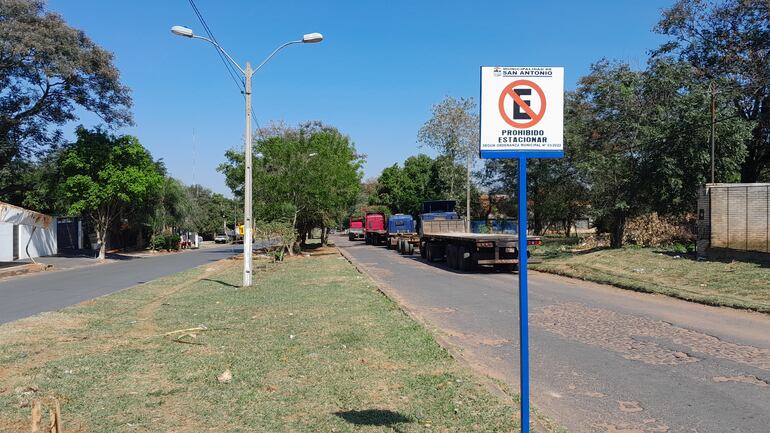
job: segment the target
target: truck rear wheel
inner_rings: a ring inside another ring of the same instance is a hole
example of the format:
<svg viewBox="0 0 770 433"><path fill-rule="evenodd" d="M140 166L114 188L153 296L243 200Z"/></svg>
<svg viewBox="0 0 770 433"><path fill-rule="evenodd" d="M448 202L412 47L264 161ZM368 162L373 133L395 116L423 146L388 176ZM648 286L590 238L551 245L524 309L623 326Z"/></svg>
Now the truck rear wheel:
<svg viewBox="0 0 770 433"><path fill-rule="evenodd" d="M457 253L458 269L463 272L470 271L472 269L470 257L465 258L466 251L465 247L462 246L457 249Z"/></svg>
<svg viewBox="0 0 770 433"><path fill-rule="evenodd" d="M446 248L446 252L447 262L450 269L456 269L457 267L457 249L455 245L450 244Z"/></svg>
<svg viewBox="0 0 770 433"><path fill-rule="evenodd" d="M425 243L421 242L420 245L419 250L420 248L420 256L424 259L428 258L427 257L427 243Z"/></svg>
<svg viewBox="0 0 770 433"><path fill-rule="evenodd" d="M413 255L414 253L414 244L411 243L407 243L406 245L407 251L406 255Z"/></svg>

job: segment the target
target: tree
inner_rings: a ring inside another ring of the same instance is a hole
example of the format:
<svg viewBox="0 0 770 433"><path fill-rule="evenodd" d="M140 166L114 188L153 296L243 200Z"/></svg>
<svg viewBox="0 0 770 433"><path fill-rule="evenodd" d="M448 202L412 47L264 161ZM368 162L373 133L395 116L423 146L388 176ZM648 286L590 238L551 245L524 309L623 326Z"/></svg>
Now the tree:
<svg viewBox="0 0 770 433"><path fill-rule="evenodd" d="M439 165L437 161L424 154L408 157L404 162L402 168L397 164L385 168L378 179L375 191L368 204L387 206L390 212L417 215L421 212L422 201L443 197L445 192L441 190L442 185L438 178Z"/></svg>
<svg viewBox="0 0 770 433"><path fill-rule="evenodd" d="M218 193L214 193L209 189L197 184L186 187L186 196L190 203L191 210L189 224L191 230L195 230L205 238L212 239L216 233L225 233L226 221L226 216L230 215L235 206L234 201Z"/></svg>
<svg viewBox="0 0 770 433"><path fill-rule="evenodd" d="M580 79L578 88L574 94L567 95L566 125L567 144L575 147L579 158L576 162L583 175L588 179L591 210L601 230L609 231L611 247L621 247L627 218L643 211L644 205L640 199L640 192L643 179L639 170L642 127L645 110L649 109L643 101L643 83L641 74L631 70L627 64L613 64L606 60L592 65L590 74Z"/></svg>
<svg viewBox="0 0 770 433"><path fill-rule="evenodd" d="M710 117L710 91L708 83L698 79L698 73L689 63L666 58L656 58L651 60L648 68L642 74L644 92L641 96L648 107L644 121L643 144L639 167L643 176L642 201L648 204L651 210L664 215L694 214L696 210L698 186L710 181L711 150L709 145ZM716 125L716 135L719 139L715 151L715 178L722 182L738 182L741 177L741 169L746 157L746 144L750 141L752 124L739 116L728 95L718 94L716 100L720 120Z"/></svg>
<svg viewBox="0 0 770 433"><path fill-rule="evenodd" d="M564 158L552 159L532 159L527 165L529 211L531 212L530 222L534 233L539 235L546 231L550 223L561 222L565 230L565 235L569 237L569 230L576 220L586 214L587 210L588 193L586 184L575 164L575 149L566 145ZM517 213L518 160L487 160L485 174L486 182L489 187L490 205L496 196L506 197L505 203L493 203L499 209L504 209L509 216Z"/></svg>
<svg viewBox="0 0 770 433"><path fill-rule="evenodd" d="M59 193L67 203L70 214L87 216L92 221L100 247L99 258L105 258L108 229L120 216L125 214L133 207L141 208L148 201L153 199L164 184L164 176L148 151L141 145L136 137L125 135L116 137L100 129L88 130L80 126L76 131L77 141L63 148L61 160L61 178Z"/></svg>
<svg viewBox="0 0 770 433"><path fill-rule="evenodd" d="M40 152L60 143L62 135L59 126L77 119L77 110L82 109L94 113L110 126L119 126L131 123L131 101L129 89L120 83L119 74L113 63L113 55L98 46L82 32L67 25L59 15L45 11L43 0L0 0L0 199L20 204L28 187L20 184L19 174L30 157L41 156Z"/></svg>
<svg viewBox="0 0 770 433"><path fill-rule="evenodd" d="M447 97L441 102L432 107L432 117L418 130L418 141L437 150L446 157L444 166L445 176L449 184L449 197L455 199L455 182L457 175L456 166L459 160L464 160L466 167L466 210L468 225L470 221L471 197L471 178L473 163L478 151L478 135L479 119L475 110L476 106L473 98L461 98Z"/></svg>
<svg viewBox="0 0 770 433"><path fill-rule="evenodd" d="M730 98L738 116L752 123L753 129L746 143L746 153L741 165L741 181L749 183L757 181L770 164L770 3L766 0L678 0L673 6L663 12L663 17L656 27L657 32L673 37L672 41L661 46L655 53L658 57L673 54L697 68L699 81L708 83L715 82L722 94ZM720 145L723 138L718 136Z"/></svg>
<svg viewBox="0 0 770 433"><path fill-rule="evenodd" d="M262 154L261 158L255 158L253 162L254 206L256 219L270 222L287 220L297 231L301 243L315 226L322 229L322 241L326 241L325 234L329 227L340 223L351 206L356 202L360 189L362 157L356 153L353 143L335 128L315 122L301 124L298 128L274 128L262 131L255 143L254 155ZM243 156L240 151L231 150L226 153L227 162L219 166L219 170L225 174L227 184L237 197L242 197L244 173Z"/></svg>
<svg viewBox="0 0 770 433"><path fill-rule="evenodd" d="M567 144L575 149L575 164L588 189L592 212L600 229L609 231L612 247L621 247L626 219L647 212L680 215L695 210L697 189L705 180L709 170L710 148L708 144L709 114L706 108L709 96L706 84L693 79L693 69L686 63L660 58L652 60L645 71L633 71L628 65L602 61L592 66L591 73L580 79L577 91L567 96L566 131ZM736 116L729 117L730 111L725 107L726 119L718 125L717 134L721 137L716 159L719 178L725 180L737 179L739 166L745 155L745 139L748 135L747 123Z"/></svg>
<svg viewBox="0 0 770 433"><path fill-rule="evenodd" d="M154 195L147 203L150 210L148 218L153 230L153 235L170 234L180 229L188 228L192 212L192 204L185 186L178 180L169 176L165 176L157 189Z"/></svg>

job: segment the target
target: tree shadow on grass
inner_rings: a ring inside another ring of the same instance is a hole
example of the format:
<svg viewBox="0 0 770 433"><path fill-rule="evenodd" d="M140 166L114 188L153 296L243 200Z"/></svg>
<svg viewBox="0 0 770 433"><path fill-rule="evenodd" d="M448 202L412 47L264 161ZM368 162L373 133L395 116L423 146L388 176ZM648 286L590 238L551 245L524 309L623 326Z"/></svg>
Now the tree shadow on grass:
<svg viewBox="0 0 770 433"><path fill-rule="evenodd" d="M399 413L388 410L376 409L368 409L366 410L357 410L334 412L335 415L354 425L382 426L391 427L395 432L400 432L396 425L403 423L409 423L414 421L412 419Z"/></svg>
<svg viewBox="0 0 770 433"><path fill-rule="evenodd" d="M698 257L695 252L682 253L670 250L660 249L655 249L654 253L665 255L674 258L685 259L691 261L717 262L726 264L735 263L743 263L757 265L762 268L770 268L770 254L766 253L746 251L721 249L716 249L710 252L707 257Z"/></svg>

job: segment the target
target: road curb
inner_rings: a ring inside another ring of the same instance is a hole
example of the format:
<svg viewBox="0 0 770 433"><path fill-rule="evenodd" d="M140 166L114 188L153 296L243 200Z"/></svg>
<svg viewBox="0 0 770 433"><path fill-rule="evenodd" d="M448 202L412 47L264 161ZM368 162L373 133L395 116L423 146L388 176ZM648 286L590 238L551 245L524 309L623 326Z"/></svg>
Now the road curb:
<svg viewBox="0 0 770 433"><path fill-rule="evenodd" d="M53 265L47 265L40 263L29 263L31 264L20 265L13 268L0 271L0 280L8 278L31 274L51 270L54 268Z"/></svg>
<svg viewBox="0 0 770 433"><path fill-rule="evenodd" d="M505 403L518 408L516 396L510 394L498 383L493 379L475 369L471 361L464 356L461 349L453 344L440 329L431 324L417 312L407 306L393 290L391 286L369 271L355 258L342 248L336 247L339 252L357 271L370 279L381 294L393 302L409 317L427 329L435 339L438 344L455 360L471 370L472 374L476 377L485 389ZM534 408L532 420L539 430L551 432L553 428L549 427L550 421L541 414Z"/></svg>

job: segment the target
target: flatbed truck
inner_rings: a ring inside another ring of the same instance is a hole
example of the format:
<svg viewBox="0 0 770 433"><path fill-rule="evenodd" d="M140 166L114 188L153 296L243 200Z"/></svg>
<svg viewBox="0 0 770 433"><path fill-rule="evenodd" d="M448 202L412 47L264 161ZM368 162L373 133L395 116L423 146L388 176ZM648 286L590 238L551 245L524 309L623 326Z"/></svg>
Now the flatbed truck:
<svg viewBox="0 0 770 433"><path fill-rule="evenodd" d="M491 234L469 233L466 228L466 221L462 219L453 211L454 203L447 200L447 210L427 212L421 215L419 234L420 238L420 255L429 261L441 261L446 260L450 268L462 271L470 271L480 266L490 266L503 271L509 272L517 270L519 261L518 236L510 234ZM539 245L543 244L541 238L532 236L527 239L527 246Z"/></svg>

